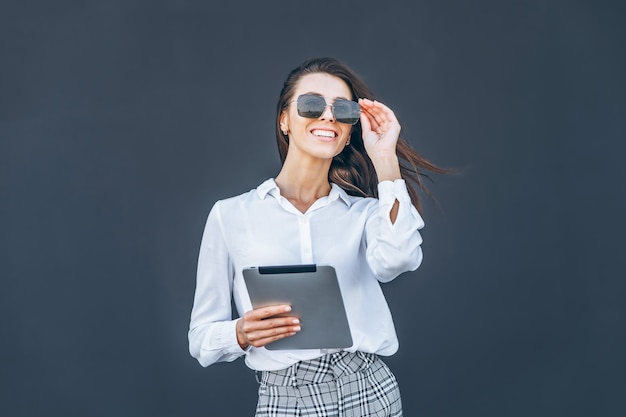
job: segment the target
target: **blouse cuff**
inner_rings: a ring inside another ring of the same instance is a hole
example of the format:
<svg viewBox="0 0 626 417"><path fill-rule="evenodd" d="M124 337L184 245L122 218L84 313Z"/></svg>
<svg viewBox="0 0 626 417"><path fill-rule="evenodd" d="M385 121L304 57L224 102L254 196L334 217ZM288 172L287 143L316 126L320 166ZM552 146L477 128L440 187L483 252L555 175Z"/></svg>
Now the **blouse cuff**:
<svg viewBox="0 0 626 417"><path fill-rule="evenodd" d="M210 345L214 348L222 351L229 360L233 360L238 357L246 353L249 349L244 350L240 346L237 340L236 326L238 319L228 321L215 323L214 324L214 331L206 335L212 338Z"/></svg>
<svg viewBox="0 0 626 417"><path fill-rule="evenodd" d="M424 221L413 205L404 179L397 179L393 181L388 180L378 183L378 191L379 209L389 227L393 229L399 228L408 230L415 229L421 229L424 225ZM388 214L389 214L396 200L400 203L398 215L396 222L392 224Z"/></svg>
<svg viewBox="0 0 626 417"><path fill-rule="evenodd" d="M378 185L378 196L381 206L392 206L396 199L401 203L410 202L410 196L407 189L406 184L404 179L397 179L393 181L388 180L380 182Z"/></svg>

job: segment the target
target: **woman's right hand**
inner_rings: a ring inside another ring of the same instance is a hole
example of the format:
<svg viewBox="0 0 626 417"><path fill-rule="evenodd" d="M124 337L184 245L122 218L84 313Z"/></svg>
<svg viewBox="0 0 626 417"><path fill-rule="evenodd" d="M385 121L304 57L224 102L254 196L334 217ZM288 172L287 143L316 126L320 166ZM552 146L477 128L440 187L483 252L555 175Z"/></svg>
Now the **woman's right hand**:
<svg viewBox="0 0 626 417"><path fill-rule="evenodd" d="M261 347L280 339L294 335L301 329L299 320L295 317L272 317L279 314L283 314L291 311L290 305L278 305L254 309L244 314L237 322L236 326L237 340L241 348L245 349L250 346Z"/></svg>

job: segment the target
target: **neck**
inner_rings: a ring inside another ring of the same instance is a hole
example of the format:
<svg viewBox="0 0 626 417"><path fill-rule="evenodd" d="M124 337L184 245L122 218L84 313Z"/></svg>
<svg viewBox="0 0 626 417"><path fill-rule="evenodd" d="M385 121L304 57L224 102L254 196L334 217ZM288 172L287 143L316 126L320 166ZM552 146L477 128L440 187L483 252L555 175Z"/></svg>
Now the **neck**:
<svg viewBox="0 0 626 417"><path fill-rule="evenodd" d="M306 159L300 158L296 161L287 157L280 172L275 179L275 181L279 188L282 196L286 198L302 211L304 211L318 199L328 195L331 188L328 178L328 174L332 160L314 159Z"/></svg>

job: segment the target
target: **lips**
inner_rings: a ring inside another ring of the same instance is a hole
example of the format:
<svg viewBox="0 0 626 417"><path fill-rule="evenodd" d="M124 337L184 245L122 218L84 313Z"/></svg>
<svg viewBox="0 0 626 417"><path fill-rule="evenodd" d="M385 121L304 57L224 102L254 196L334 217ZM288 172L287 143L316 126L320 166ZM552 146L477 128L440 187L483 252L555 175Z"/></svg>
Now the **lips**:
<svg viewBox="0 0 626 417"><path fill-rule="evenodd" d="M314 129L310 132L315 136L321 138L329 139L333 139L337 137L339 135L334 130L326 129Z"/></svg>

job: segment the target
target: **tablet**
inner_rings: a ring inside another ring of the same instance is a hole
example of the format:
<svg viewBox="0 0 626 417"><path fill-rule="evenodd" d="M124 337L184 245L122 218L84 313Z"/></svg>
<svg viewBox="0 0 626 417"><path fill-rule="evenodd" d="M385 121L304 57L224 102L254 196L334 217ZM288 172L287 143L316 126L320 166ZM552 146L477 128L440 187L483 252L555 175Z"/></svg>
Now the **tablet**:
<svg viewBox="0 0 626 417"><path fill-rule="evenodd" d="M352 339L344 305L334 268L330 266L314 265L296 265L264 266L244 268L243 276L253 307L256 308L280 304L292 305L292 310L283 316L297 316L301 322L301 331L292 336L275 341L265 346L269 350L296 349L319 349L346 348L352 346Z"/></svg>

